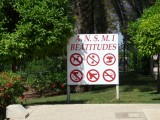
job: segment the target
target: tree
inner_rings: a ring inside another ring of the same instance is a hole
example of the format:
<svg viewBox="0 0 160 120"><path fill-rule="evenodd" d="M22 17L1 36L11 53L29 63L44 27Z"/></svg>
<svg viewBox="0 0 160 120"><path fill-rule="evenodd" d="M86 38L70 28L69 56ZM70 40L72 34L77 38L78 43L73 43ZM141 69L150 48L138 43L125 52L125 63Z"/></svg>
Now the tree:
<svg viewBox="0 0 160 120"><path fill-rule="evenodd" d="M94 0L76 0L77 11L79 23L78 26L78 33L84 34L85 33L94 33Z"/></svg>
<svg viewBox="0 0 160 120"><path fill-rule="evenodd" d="M0 5L0 53L1 61L12 60L15 62L20 59L24 59L45 56L51 54L57 54L64 50L66 46L67 42L67 40L71 35L72 37L73 29L73 23L74 21L71 15L71 10L72 10L70 5L69 0L33 0L35 1L27 0L1 0Z"/></svg>
<svg viewBox="0 0 160 120"><path fill-rule="evenodd" d="M126 30L128 26L128 22L131 20L134 20L140 17L143 12L144 9L149 7L154 4L154 1L156 0L76 0L75 3L78 19L77 22L78 23L77 28L79 33L116 33L121 32L125 37L125 30ZM75 0L71 0L73 1Z"/></svg>
<svg viewBox="0 0 160 120"><path fill-rule="evenodd" d="M160 20L159 22L160 16L160 0L157 0L154 6L153 6L148 9L143 13L142 17L135 22L131 23L128 30L128 33L131 37L131 42L136 45L140 53L142 53L144 55L150 56L154 54L158 54L160 53ZM159 55L158 56L158 66L157 87L157 92L160 93L160 87L159 70Z"/></svg>
<svg viewBox="0 0 160 120"><path fill-rule="evenodd" d="M159 15L160 9L159 4L160 6L160 0L157 0L157 1L154 6L151 7L145 11L141 18L140 18L136 21L131 23L128 30L128 33L131 37L131 42L138 46L137 47L140 53L141 53L148 56L155 54L160 52L160 33L159 29L160 27L160 23L159 18L160 20L160 13Z"/></svg>
<svg viewBox="0 0 160 120"><path fill-rule="evenodd" d="M144 9L152 5L153 3L149 1L155 1L153 0L75 0L77 1L73 0L74 2L77 13L77 25L78 33L92 34L95 33L116 33L121 32L125 37L125 31L128 26L128 21L135 19L140 16L143 12ZM128 39L123 39L126 40Z"/></svg>

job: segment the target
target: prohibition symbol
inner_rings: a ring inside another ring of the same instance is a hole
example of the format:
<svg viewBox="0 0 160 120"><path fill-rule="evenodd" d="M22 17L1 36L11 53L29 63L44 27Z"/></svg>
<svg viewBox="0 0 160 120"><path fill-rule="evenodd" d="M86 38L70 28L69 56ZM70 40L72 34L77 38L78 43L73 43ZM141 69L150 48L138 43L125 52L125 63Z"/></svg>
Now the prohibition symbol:
<svg viewBox="0 0 160 120"><path fill-rule="evenodd" d="M92 53L88 55L87 58L87 63L91 66L95 66L99 63L100 59L98 55L94 53Z"/></svg>
<svg viewBox="0 0 160 120"><path fill-rule="evenodd" d="M79 70L73 70L70 74L70 79L74 82L80 82L83 78L83 73Z"/></svg>
<svg viewBox="0 0 160 120"><path fill-rule="evenodd" d="M108 69L103 72L103 76L104 80L108 82L112 82L116 77L116 73L111 69Z"/></svg>
<svg viewBox="0 0 160 120"><path fill-rule="evenodd" d="M99 78L100 76L98 71L94 69L92 69L88 71L87 74L87 79L91 82L96 82Z"/></svg>
<svg viewBox="0 0 160 120"><path fill-rule="evenodd" d="M70 63L75 66L77 66L81 64L83 60L82 56L78 53L75 53L71 55L70 58Z"/></svg>
<svg viewBox="0 0 160 120"><path fill-rule="evenodd" d="M114 64L116 60L116 58L113 54L109 53L105 55L103 59L103 60L106 65L110 65L109 66Z"/></svg>

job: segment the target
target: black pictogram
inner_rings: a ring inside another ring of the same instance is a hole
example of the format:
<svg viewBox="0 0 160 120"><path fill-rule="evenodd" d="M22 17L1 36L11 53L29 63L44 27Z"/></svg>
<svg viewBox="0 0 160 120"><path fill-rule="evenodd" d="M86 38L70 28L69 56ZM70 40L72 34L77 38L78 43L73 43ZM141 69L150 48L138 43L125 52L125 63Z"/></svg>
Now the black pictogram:
<svg viewBox="0 0 160 120"><path fill-rule="evenodd" d="M115 71L112 70L112 69L108 69L103 72L103 77L105 81L110 82L114 81L116 77L116 75Z"/></svg>
<svg viewBox="0 0 160 120"><path fill-rule="evenodd" d="M105 55L103 59L103 60L105 64L110 66L114 64L116 60L116 58L113 54L109 53Z"/></svg>
<svg viewBox="0 0 160 120"><path fill-rule="evenodd" d="M76 69L76 70L71 71L70 75L70 79L74 82L80 82L83 78L83 73L79 70Z"/></svg>
<svg viewBox="0 0 160 120"><path fill-rule="evenodd" d="M87 79L91 82L96 82L99 78L100 76L98 71L94 69L92 69L88 71L87 74Z"/></svg>
<svg viewBox="0 0 160 120"><path fill-rule="evenodd" d="M87 63L91 66L95 66L99 63L100 59L98 55L94 53L92 53L88 55L87 58Z"/></svg>
<svg viewBox="0 0 160 120"><path fill-rule="evenodd" d="M82 56L78 53L75 53L71 55L70 58L70 63L74 66L79 66L83 61L83 60Z"/></svg>

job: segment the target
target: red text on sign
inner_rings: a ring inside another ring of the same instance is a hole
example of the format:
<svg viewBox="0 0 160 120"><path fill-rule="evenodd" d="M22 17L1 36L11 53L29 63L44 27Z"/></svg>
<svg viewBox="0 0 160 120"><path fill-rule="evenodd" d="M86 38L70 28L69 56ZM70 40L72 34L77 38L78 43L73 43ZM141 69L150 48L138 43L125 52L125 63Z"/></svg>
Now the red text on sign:
<svg viewBox="0 0 160 120"><path fill-rule="evenodd" d="M75 49L75 51L86 50L116 50L117 46L116 44L71 44L71 46L70 51L74 51Z"/></svg>

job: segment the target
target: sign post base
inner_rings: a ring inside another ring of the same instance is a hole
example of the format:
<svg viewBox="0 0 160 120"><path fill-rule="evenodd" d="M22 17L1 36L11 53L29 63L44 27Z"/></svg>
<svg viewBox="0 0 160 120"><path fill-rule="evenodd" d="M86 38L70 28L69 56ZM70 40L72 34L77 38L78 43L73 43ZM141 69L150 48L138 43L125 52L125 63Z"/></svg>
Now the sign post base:
<svg viewBox="0 0 160 120"><path fill-rule="evenodd" d="M67 85L67 102L69 105L70 101L70 85Z"/></svg>
<svg viewBox="0 0 160 120"><path fill-rule="evenodd" d="M116 85L116 99L119 100L120 100L119 93L119 85Z"/></svg>

